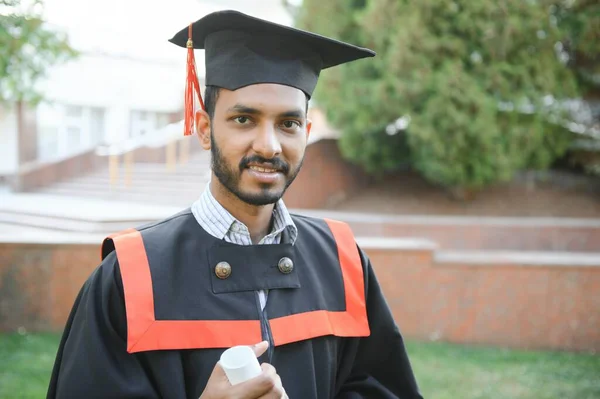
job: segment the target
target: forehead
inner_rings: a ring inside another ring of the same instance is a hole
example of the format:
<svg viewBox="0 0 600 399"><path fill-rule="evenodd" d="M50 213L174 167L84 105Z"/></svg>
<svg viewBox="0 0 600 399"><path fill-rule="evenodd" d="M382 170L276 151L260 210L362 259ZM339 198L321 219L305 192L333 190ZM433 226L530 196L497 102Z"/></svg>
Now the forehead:
<svg viewBox="0 0 600 399"><path fill-rule="evenodd" d="M299 109L304 111L306 107L306 96L304 92L296 88L283 85L266 83L250 85L233 91L225 89L220 90L217 106L221 108L225 107L226 109L237 105L242 105L264 111L282 112Z"/></svg>

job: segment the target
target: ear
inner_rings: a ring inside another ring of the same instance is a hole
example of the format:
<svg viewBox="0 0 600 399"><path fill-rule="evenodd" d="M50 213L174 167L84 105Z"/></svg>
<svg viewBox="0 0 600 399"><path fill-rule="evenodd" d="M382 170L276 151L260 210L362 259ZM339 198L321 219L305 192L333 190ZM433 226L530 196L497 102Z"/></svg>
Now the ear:
<svg viewBox="0 0 600 399"><path fill-rule="evenodd" d="M204 150L210 150L211 146L211 124L209 116L204 110L198 110L195 115L195 120L196 132L200 141L201 145Z"/></svg>
<svg viewBox="0 0 600 399"><path fill-rule="evenodd" d="M312 127L312 120L308 119L307 118L306 131L307 139L310 135L310 134Z"/></svg>

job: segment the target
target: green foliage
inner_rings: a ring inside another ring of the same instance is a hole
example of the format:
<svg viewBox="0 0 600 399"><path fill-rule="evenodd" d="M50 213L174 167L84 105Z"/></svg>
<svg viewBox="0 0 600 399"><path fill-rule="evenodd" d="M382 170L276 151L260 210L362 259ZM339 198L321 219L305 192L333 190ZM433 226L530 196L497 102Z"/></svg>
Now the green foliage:
<svg viewBox="0 0 600 399"><path fill-rule="evenodd" d="M66 61L78 55L69 45L66 36L49 28L41 17L43 4L41 0L22 1L18 0L0 0L0 104L21 101L29 103L35 103L41 99L41 95L35 86L37 81L42 78L49 67L55 64Z"/></svg>
<svg viewBox="0 0 600 399"><path fill-rule="evenodd" d="M495 2L452 0L304 0L298 19L298 26L377 50L377 56L324 71L315 95L316 101L325 108L332 124L344 132L339 146L345 156L373 172L391 170L408 161L429 180L450 188L479 189L495 182L510 179L520 168L546 168L567 149L572 137L566 130L547 123L549 112L543 101L552 98L555 104L564 99L578 97L585 85L574 70L570 52L598 53L598 41L591 45L585 41L597 34L596 23L581 13L589 9L576 2L506 0ZM403 116L410 116L411 123L402 134L388 135L386 126Z"/></svg>
<svg viewBox="0 0 600 399"><path fill-rule="evenodd" d="M600 3L596 0L579 0L577 1L563 1L557 2L551 6L552 17L566 34L566 39L561 44L563 50L568 56L569 66L574 69L581 89L584 94L600 94Z"/></svg>

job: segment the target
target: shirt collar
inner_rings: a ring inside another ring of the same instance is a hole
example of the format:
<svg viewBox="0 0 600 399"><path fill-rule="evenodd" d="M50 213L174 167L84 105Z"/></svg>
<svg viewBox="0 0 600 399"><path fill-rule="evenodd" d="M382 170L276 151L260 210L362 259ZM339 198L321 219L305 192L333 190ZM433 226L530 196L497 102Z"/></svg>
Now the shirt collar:
<svg viewBox="0 0 600 399"><path fill-rule="evenodd" d="M230 232L235 225L240 225L245 227L245 225L237 219L215 199L210 190L209 183L205 188L199 199L192 205L192 212L197 220L205 230L207 230L217 238L222 239ZM268 236L272 236L283 233L284 229L288 231L290 243L294 244L298 235L298 230L282 198L274 205L272 228Z"/></svg>

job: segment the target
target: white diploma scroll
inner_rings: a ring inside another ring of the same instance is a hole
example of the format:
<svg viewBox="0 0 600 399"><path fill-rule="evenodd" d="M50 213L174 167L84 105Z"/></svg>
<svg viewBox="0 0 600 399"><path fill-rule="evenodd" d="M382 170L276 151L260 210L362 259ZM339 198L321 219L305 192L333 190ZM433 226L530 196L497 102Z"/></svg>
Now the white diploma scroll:
<svg viewBox="0 0 600 399"><path fill-rule="evenodd" d="M235 385L258 376L262 371L257 358L253 350L248 346L235 346L224 351L220 358L220 363L231 384Z"/></svg>

